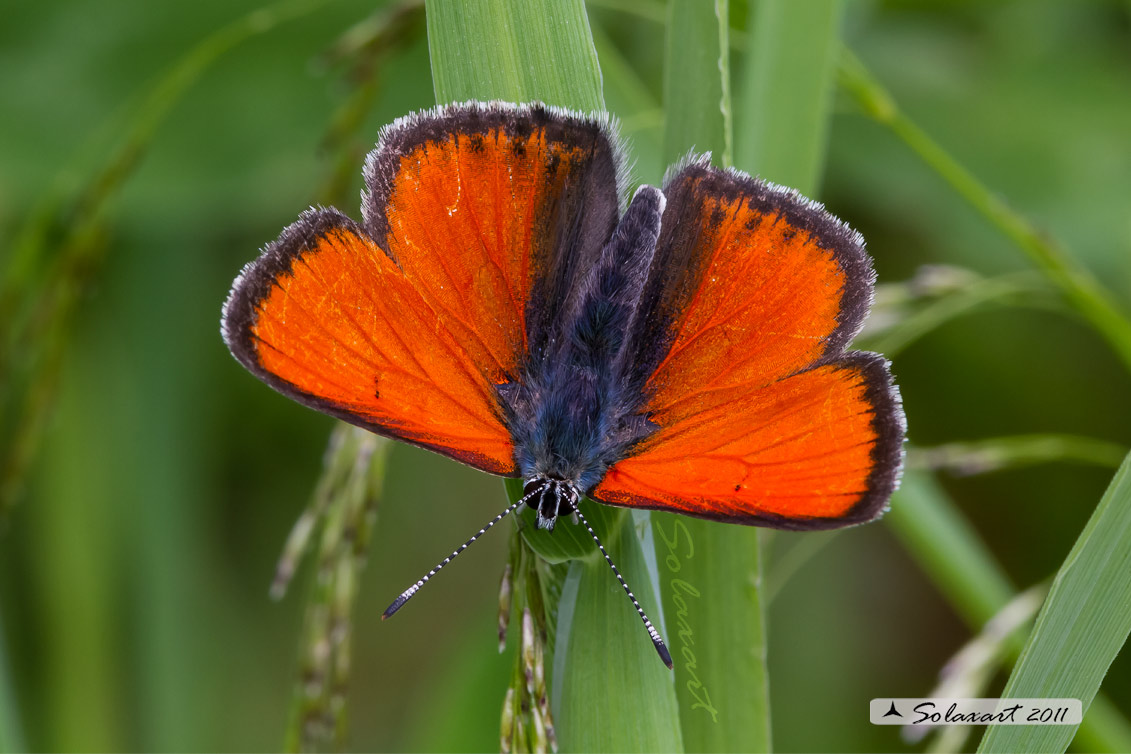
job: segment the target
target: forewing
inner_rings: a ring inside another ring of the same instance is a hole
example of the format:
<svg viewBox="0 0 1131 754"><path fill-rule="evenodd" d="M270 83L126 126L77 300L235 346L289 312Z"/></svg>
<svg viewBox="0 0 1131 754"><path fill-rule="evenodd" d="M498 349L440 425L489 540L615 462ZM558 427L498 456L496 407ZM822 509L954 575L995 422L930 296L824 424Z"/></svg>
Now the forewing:
<svg viewBox="0 0 1131 754"><path fill-rule="evenodd" d="M641 397L641 410L656 429L613 466L592 493L593 498L618 505L670 509L701 517L790 528L823 528L861 522L881 513L899 475L903 429L902 411L885 360L873 354L845 353L844 347L857 332L870 305L874 276L860 236L812 201L734 171L719 171L700 159L683 167L663 188L668 200L653 265L632 325L623 378Z"/></svg>
<svg viewBox="0 0 1131 754"><path fill-rule="evenodd" d="M409 116L384 129L379 147L366 164L365 226L373 238L397 263L428 305L447 316L474 359L494 370L496 378L513 378L526 353L540 355L570 305L577 278L593 266L618 220L622 158L606 121L539 105L480 104L472 102Z"/></svg>
<svg viewBox="0 0 1131 754"><path fill-rule="evenodd" d="M362 226L335 210L311 210L287 230L238 278L224 310L223 333L235 356L266 383L309 406L380 433L420 445L497 474L516 474L512 435L498 396L499 387L515 380L531 350L547 343L574 276L593 263L618 215L618 154L605 122L538 106L467 103L407 116L386 128L366 164Z"/></svg>
<svg viewBox="0 0 1131 754"><path fill-rule="evenodd" d="M792 192L732 171L717 170L701 159L684 166L664 187L667 203L653 265L630 334L628 379L644 388L652 411L685 400L689 387L698 390L750 384L767 384L841 352L859 329L871 301L874 275L860 236L816 204Z"/></svg>
<svg viewBox="0 0 1131 754"><path fill-rule="evenodd" d="M406 279L403 273L352 220L334 210L311 210L290 227L237 280L224 311L222 329L232 353L259 378L277 390L306 405L359 426L436 451L496 474L514 473L513 447L499 409L489 374L480 369L449 328Z"/></svg>

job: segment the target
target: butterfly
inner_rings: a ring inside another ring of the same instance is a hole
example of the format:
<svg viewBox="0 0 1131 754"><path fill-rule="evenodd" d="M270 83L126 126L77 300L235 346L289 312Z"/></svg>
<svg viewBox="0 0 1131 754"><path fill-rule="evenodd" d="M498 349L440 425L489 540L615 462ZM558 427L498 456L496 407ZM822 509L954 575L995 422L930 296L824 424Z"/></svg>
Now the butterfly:
<svg viewBox="0 0 1131 754"><path fill-rule="evenodd" d="M870 308L875 276L861 235L798 193L710 163L709 156L691 156L669 170L661 187L640 186L625 207L626 160L611 120L540 105L472 101L410 114L385 127L365 163L361 223L332 208L308 209L240 273L223 308L222 335L235 358L270 387L303 404L368 430L434 451L489 473L524 479L523 496L393 602L389 617L441 568L504 517L524 505L536 512L536 526L551 530L562 516L584 524L628 594L663 660L671 668L671 655L577 505L584 495L608 505L668 511L719 521L796 530L827 529L866 522L882 514L900 476L905 420L887 360L874 353L846 350Z"/></svg>

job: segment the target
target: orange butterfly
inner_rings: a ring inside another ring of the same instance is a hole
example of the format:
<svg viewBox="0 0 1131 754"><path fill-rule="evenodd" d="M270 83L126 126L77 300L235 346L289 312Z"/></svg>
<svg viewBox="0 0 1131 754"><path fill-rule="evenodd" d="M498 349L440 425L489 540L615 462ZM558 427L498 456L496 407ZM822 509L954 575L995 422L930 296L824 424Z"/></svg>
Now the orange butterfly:
<svg viewBox="0 0 1131 754"><path fill-rule="evenodd" d="M366 163L362 224L333 209L309 209L240 274L224 307L221 332L235 357L265 383L299 402L361 427L439 452L487 472L524 479L524 495L392 603L386 617L487 529L523 504L537 511L538 526L551 530L559 516L581 517L577 505L583 494L610 505L665 510L721 521L799 530L839 527L869 521L882 513L900 475L905 422L886 360L877 354L845 350L869 310L875 277L861 237L810 199L736 171L711 168L707 157L692 158L669 170L662 190L643 185L624 209L625 159L608 121L544 106L468 102L410 115L386 127ZM663 641L633 597L633 602L666 665L672 662Z"/></svg>

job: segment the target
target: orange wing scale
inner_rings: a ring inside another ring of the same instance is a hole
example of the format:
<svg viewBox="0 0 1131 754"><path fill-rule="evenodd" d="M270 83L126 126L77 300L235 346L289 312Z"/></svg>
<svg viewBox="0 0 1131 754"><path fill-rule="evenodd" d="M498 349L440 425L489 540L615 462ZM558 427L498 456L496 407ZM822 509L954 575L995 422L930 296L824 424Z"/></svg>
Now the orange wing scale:
<svg viewBox="0 0 1131 754"><path fill-rule="evenodd" d="M670 199L656 256L661 265L686 271L683 279L665 279L657 310L674 312L664 334L669 345L646 381L643 412L658 429L612 466L590 495L598 501L632 507L669 509L694 516L788 528L822 528L868 520L878 514L895 484L901 457L902 416L884 359L871 353L843 353L843 344L854 334L871 298L872 273L857 236L817 206L756 181L694 162L664 188ZM652 274L672 276L661 268Z"/></svg>

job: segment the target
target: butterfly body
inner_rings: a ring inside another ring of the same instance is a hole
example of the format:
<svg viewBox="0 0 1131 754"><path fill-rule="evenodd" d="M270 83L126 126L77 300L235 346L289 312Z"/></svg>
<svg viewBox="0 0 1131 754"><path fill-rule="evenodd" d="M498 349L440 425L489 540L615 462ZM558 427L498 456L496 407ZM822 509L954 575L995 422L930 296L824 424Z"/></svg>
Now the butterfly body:
<svg viewBox="0 0 1131 754"><path fill-rule="evenodd" d="M647 437L655 428L640 411L641 395L622 390L626 337L654 251L664 204L663 193L647 185L639 190L592 270L583 271L571 296L574 305L543 353L530 355L517 382L499 386L500 399L507 411L520 475L527 480L540 478L566 481L579 493L585 493L601 481L608 467L627 454L633 444Z"/></svg>

